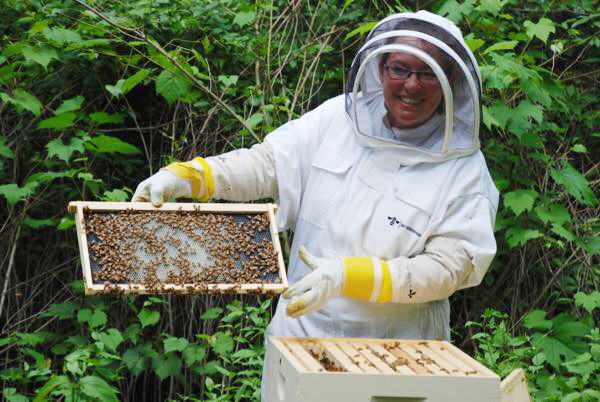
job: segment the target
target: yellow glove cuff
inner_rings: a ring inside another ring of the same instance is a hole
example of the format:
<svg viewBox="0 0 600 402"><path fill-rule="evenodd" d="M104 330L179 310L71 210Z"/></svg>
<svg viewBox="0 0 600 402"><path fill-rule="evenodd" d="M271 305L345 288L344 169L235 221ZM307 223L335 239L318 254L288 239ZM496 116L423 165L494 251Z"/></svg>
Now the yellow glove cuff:
<svg viewBox="0 0 600 402"><path fill-rule="evenodd" d="M346 297L378 303L386 303L392 301L392 280L387 262L378 258L372 257L347 257L343 259L345 272L341 295Z"/></svg>
<svg viewBox="0 0 600 402"><path fill-rule="evenodd" d="M203 158L197 157L193 160L202 165L202 173L197 169L191 161L185 162L178 162L172 163L165 167L165 169L169 170L175 174L179 178L189 180L191 184L192 192L192 197L204 202L211 198L214 192L214 182L210 167L206 161ZM204 196L200 197L203 192ZM205 192L203 189L203 183Z"/></svg>

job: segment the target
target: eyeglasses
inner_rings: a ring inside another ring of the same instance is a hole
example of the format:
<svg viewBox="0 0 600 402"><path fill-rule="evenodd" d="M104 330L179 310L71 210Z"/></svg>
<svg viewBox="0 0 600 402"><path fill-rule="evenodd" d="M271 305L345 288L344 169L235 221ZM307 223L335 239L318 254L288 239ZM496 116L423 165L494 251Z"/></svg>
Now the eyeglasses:
<svg viewBox="0 0 600 402"><path fill-rule="evenodd" d="M392 65L384 64L384 67L388 73L389 77L393 80L405 80L409 78L412 73L416 74L417 78L419 82L426 85L430 85L439 83L438 79L434 72L430 70L423 70L419 71L411 70L399 65Z"/></svg>

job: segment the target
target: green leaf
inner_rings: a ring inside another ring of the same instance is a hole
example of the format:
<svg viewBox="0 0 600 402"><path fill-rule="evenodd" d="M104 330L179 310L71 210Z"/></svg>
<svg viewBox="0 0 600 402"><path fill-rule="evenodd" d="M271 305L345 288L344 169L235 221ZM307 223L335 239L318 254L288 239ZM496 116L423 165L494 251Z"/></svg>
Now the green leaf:
<svg viewBox="0 0 600 402"><path fill-rule="evenodd" d="M99 309L94 309L93 311L90 309L82 309L78 311L77 318L78 322L83 323L87 322L90 328L95 328L104 325L107 321L107 317L105 312Z"/></svg>
<svg viewBox="0 0 600 402"><path fill-rule="evenodd" d="M179 75L174 74L167 70L163 70L156 80L156 90L157 94L162 95L166 100L170 104L188 94L191 88L189 81L185 78Z"/></svg>
<svg viewBox="0 0 600 402"><path fill-rule="evenodd" d="M497 15L508 2L510 0L481 0L479 7L478 5L478 10L489 13L493 15Z"/></svg>
<svg viewBox="0 0 600 402"><path fill-rule="evenodd" d="M73 126L75 120L77 116L74 112L67 112L62 114L49 118L43 120L38 123L38 128L43 129L64 129Z"/></svg>
<svg viewBox="0 0 600 402"><path fill-rule="evenodd" d="M543 236L543 233L537 230L525 229L518 227L514 227L507 229L506 234L507 242L510 248L513 248L519 246L523 246L529 241Z"/></svg>
<svg viewBox="0 0 600 402"><path fill-rule="evenodd" d="M234 18L233 23L241 27L251 24L255 21L256 15L257 14L253 11L249 11L245 12L241 11L236 14Z"/></svg>
<svg viewBox="0 0 600 402"><path fill-rule="evenodd" d="M568 241L574 241L576 238L574 234L570 231L562 226L563 225L553 224L551 228L551 231L561 237Z"/></svg>
<svg viewBox="0 0 600 402"><path fill-rule="evenodd" d="M546 224L550 222L551 223L559 225L563 225L566 223L571 221L571 217L567 209L563 206L555 203L539 205L534 209L535 213L540 220Z"/></svg>
<svg viewBox="0 0 600 402"><path fill-rule="evenodd" d="M21 108L29 111L36 116L40 115L43 108L42 104L37 97L22 89L15 89L12 93L10 97L2 97L5 102L11 103Z"/></svg>
<svg viewBox="0 0 600 402"><path fill-rule="evenodd" d="M239 78L239 76L235 75L219 75L218 77L218 81L222 83L224 86L228 87L236 84Z"/></svg>
<svg viewBox="0 0 600 402"><path fill-rule="evenodd" d="M60 28L45 28L42 32L43 36L47 39L56 42L61 45L69 43L78 43L82 41L81 36L76 32L68 29Z"/></svg>
<svg viewBox="0 0 600 402"><path fill-rule="evenodd" d="M593 291L592 293L586 294L582 292L577 292L575 295L575 302L576 306L584 308L587 312L591 314L596 308L600 308L600 291Z"/></svg>
<svg viewBox="0 0 600 402"><path fill-rule="evenodd" d="M64 303L51 304L48 310L42 314L42 316L49 317L56 317L60 319L68 319L73 318L77 309L78 305L73 302L66 302Z"/></svg>
<svg viewBox="0 0 600 402"><path fill-rule="evenodd" d="M70 384L70 381L68 377L64 375L57 376L53 375L41 388L37 390L37 393L34 402L44 402L49 400L48 395L58 388L66 386Z"/></svg>
<svg viewBox="0 0 600 402"><path fill-rule="evenodd" d="M114 189L116 190L109 191L105 191L103 197L102 196L103 201L107 201L124 202L128 201L129 197L128 193L120 189Z"/></svg>
<svg viewBox="0 0 600 402"><path fill-rule="evenodd" d="M462 19L463 15L469 15L472 11L475 6L476 2L475 0L466 0L461 3L454 0L450 0L445 2L442 6L436 13L440 15L446 17L456 24L460 23Z"/></svg>
<svg viewBox="0 0 600 402"><path fill-rule="evenodd" d="M259 355L256 350L250 349L241 349L231 355L231 359L241 360L250 358L255 357Z"/></svg>
<svg viewBox="0 0 600 402"><path fill-rule="evenodd" d="M595 371L596 365L592 360L591 354L586 352L562 364L571 373L580 375L585 376L589 376Z"/></svg>
<svg viewBox="0 0 600 402"><path fill-rule="evenodd" d="M246 122L247 125L252 129L253 129L260 124L263 120L263 114L259 112L258 112L251 115Z"/></svg>
<svg viewBox="0 0 600 402"><path fill-rule="evenodd" d="M100 332L98 335L98 340L104 344L111 352L116 352L118 347L124 340L122 335L119 330L114 328L110 328L105 332Z"/></svg>
<svg viewBox="0 0 600 402"><path fill-rule="evenodd" d="M555 32L555 26L554 22L546 18L541 18L538 23L534 23L529 20L525 21L523 25L526 29L526 33L529 38L532 39L536 37L546 43L550 34Z"/></svg>
<svg viewBox="0 0 600 402"><path fill-rule="evenodd" d="M33 194L37 188L40 183L33 181L32 182L28 182L22 187L20 187L16 184L12 183L4 185L0 185L0 195L5 197L9 205L13 206L19 202L27 198Z"/></svg>
<svg viewBox="0 0 600 402"><path fill-rule="evenodd" d="M80 109L83 102L85 100L83 96L79 96L63 101L61 105L58 107L54 113L55 115L59 115L66 112L70 112L75 111Z"/></svg>
<svg viewBox="0 0 600 402"><path fill-rule="evenodd" d="M123 355L123 361L129 370L136 376L143 372L146 367L146 360L145 356L138 351L136 347L133 349L128 349Z"/></svg>
<svg viewBox="0 0 600 402"><path fill-rule="evenodd" d="M14 154L10 148L6 143L6 139L4 136L0 136L0 156L10 159L14 159L15 155Z"/></svg>
<svg viewBox="0 0 600 402"><path fill-rule="evenodd" d="M525 211L530 211L533 207L535 201L539 194L533 190L517 190L504 194L504 205L515 213L516 216L518 216Z"/></svg>
<svg viewBox="0 0 600 402"><path fill-rule="evenodd" d="M575 354L573 350L568 347L563 343L555 338L538 333L534 333L532 336L532 344L539 350L543 351L549 364L553 367L558 370L561 362L561 356L571 357Z"/></svg>
<svg viewBox="0 0 600 402"><path fill-rule="evenodd" d="M73 218L69 217L62 217L57 227L58 230L65 230L75 225L75 222Z"/></svg>
<svg viewBox="0 0 600 402"><path fill-rule="evenodd" d="M115 85L111 85L109 84L105 85L105 89L111 93L114 97L118 97L123 94L123 86L125 82L125 80L123 79L119 79Z"/></svg>
<svg viewBox="0 0 600 402"><path fill-rule="evenodd" d="M17 392L15 388L8 387L3 390L3 395L4 399L8 402L28 402L29 400L27 397Z"/></svg>
<svg viewBox="0 0 600 402"><path fill-rule="evenodd" d="M230 333L217 332L214 337L214 341L212 347L215 352L220 355L225 355L231 352L234 347L234 343L233 338Z"/></svg>
<svg viewBox="0 0 600 402"><path fill-rule="evenodd" d="M218 307L208 308L200 317L203 320L207 320L216 319L220 317L223 312L223 309Z"/></svg>
<svg viewBox="0 0 600 402"><path fill-rule="evenodd" d="M474 52L485 44L485 41L481 39L475 38L465 38L465 41L467 45L472 52Z"/></svg>
<svg viewBox="0 0 600 402"><path fill-rule="evenodd" d="M93 150L97 153L118 153L128 155L136 154L141 153L140 149L133 145L125 142L116 137L108 136L103 134L96 137L92 137L89 142L94 146Z"/></svg>
<svg viewBox="0 0 600 402"><path fill-rule="evenodd" d="M184 350L188 345L189 344L188 340L184 338L180 338L172 337L168 336L163 342L164 346L164 352L167 353L176 351L180 352Z"/></svg>
<svg viewBox="0 0 600 402"><path fill-rule="evenodd" d="M156 373L160 377L161 381L171 376L177 375L181 373L182 363L181 359L175 355L169 354L165 360L164 356L153 359L153 367Z"/></svg>
<svg viewBox="0 0 600 402"><path fill-rule="evenodd" d="M344 40L346 40L350 39L355 36L360 35L362 35L369 32L374 28L378 21L372 21L370 22L364 23L348 33L345 37Z"/></svg>
<svg viewBox="0 0 600 402"><path fill-rule="evenodd" d="M99 125L110 123L111 124L118 124L123 123L125 115L121 113L110 114L103 112L95 112L97 113L90 114L89 117L91 121Z"/></svg>
<svg viewBox="0 0 600 402"><path fill-rule="evenodd" d="M546 319L546 312L538 309L539 310L534 310L529 313L524 317L523 321L526 328L533 329L538 329L547 330L551 329L553 325L552 321Z"/></svg>
<svg viewBox="0 0 600 402"><path fill-rule="evenodd" d="M142 328L156 324L159 321L160 317L160 313L157 311L145 309L142 309L138 314L138 320L139 318L141 325L142 323Z"/></svg>
<svg viewBox="0 0 600 402"><path fill-rule="evenodd" d="M22 50L22 54L27 61L31 61L41 65L46 69L49 64L52 60L58 60L58 55L55 49L44 46L38 47L25 46Z"/></svg>
<svg viewBox="0 0 600 402"><path fill-rule="evenodd" d="M570 149L573 151L577 153L588 153L588 151L587 147L581 144L576 144Z"/></svg>
<svg viewBox="0 0 600 402"><path fill-rule="evenodd" d="M490 52L501 50L510 50L514 49L519 42L517 41L503 41L495 43L487 48L482 54L486 54Z"/></svg>
<svg viewBox="0 0 600 402"><path fill-rule="evenodd" d="M65 144L61 138L56 138L50 141L46 145L48 152L48 157L49 159L55 156L64 161L68 163L74 152L85 153L84 141L77 137L70 138L69 144Z"/></svg>
<svg viewBox="0 0 600 402"><path fill-rule="evenodd" d="M19 339L17 344L23 346L36 346L47 342L53 337L53 333L41 331L40 332L30 333L22 333L18 332L14 335Z"/></svg>
<svg viewBox="0 0 600 402"><path fill-rule="evenodd" d="M52 226L56 225L54 220L50 218L46 219L36 219L28 216L23 219L22 224L30 228L37 229L41 227L48 226Z"/></svg>
<svg viewBox="0 0 600 402"><path fill-rule="evenodd" d="M564 187L567 192L576 198L576 200L586 205L592 206L596 206L598 201L595 194L591 189L588 181L584 176L565 160L563 160L561 164L561 169L559 170L552 168L550 172L551 176L556 182Z"/></svg>
<svg viewBox="0 0 600 402"><path fill-rule="evenodd" d="M561 338L562 341L572 348L576 348L576 342L575 337L584 337L589 334L591 327L571 315L567 313L561 313L552 319L553 323L553 329L557 338Z"/></svg>
<svg viewBox="0 0 600 402"><path fill-rule="evenodd" d="M122 86L122 94L124 95L131 91L134 88L141 82L150 74L151 70L147 69L141 69L133 75L127 78L124 82Z"/></svg>
<svg viewBox="0 0 600 402"><path fill-rule="evenodd" d="M198 362L202 361L206 354L206 349L204 346L192 344L190 344L183 350L182 355L187 366L189 367Z"/></svg>
<svg viewBox="0 0 600 402"><path fill-rule="evenodd" d="M99 377L95 376L86 376L79 379L79 383L82 393L90 397L98 399L101 401L113 401L118 402L117 394L119 393L118 389L110 385L103 379Z"/></svg>

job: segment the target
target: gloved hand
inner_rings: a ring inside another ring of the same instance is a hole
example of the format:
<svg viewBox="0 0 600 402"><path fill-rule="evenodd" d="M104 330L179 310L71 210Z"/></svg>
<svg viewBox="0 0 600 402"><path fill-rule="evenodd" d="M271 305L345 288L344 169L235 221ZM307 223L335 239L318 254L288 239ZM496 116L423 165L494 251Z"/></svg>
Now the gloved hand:
<svg viewBox="0 0 600 402"><path fill-rule="evenodd" d="M132 198L132 202L145 201L150 201L154 206L158 207L162 205L164 201L170 198L196 198L202 201L207 201L212 195L214 191L214 184L209 165L201 158L197 158L188 162L182 162L172 163L144 181L139 184Z"/></svg>
<svg viewBox="0 0 600 402"><path fill-rule="evenodd" d="M308 267L315 270L290 287L282 296L286 299L291 299L286 309L287 315L296 318L302 315L316 311L322 308L327 302L331 298L339 296L342 290L344 279L344 264L342 259L333 259L319 258L315 257L307 251L303 245L298 247L298 252L301 259Z"/></svg>

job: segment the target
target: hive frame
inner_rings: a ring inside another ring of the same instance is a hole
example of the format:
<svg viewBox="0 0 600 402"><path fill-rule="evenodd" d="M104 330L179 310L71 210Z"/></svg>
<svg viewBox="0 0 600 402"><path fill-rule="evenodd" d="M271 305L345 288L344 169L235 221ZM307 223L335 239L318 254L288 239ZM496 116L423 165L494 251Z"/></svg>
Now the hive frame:
<svg viewBox="0 0 600 402"><path fill-rule="evenodd" d="M75 214L75 221L85 287L85 295L91 295L108 291L106 284L93 284L84 216L84 209L95 211L123 211L127 210L146 211L175 211L229 213L243 214L248 213L268 213L269 219L269 226L273 247L278 256L279 276L281 283L277 284L265 284L261 283L249 284L208 284L202 288L202 293L254 293L279 294L286 290L288 286L284 261L274 214L278 205L272 203L260 204L212 203L163 203L161 207L155 207L149 202L109 202L73 201L68 204L68 212ZM109 289L125 293L145 294L150 292L144 286L135 284L111 284ZM196 284L175 285L164 284L165 293L169 292L187 294Z"/></svg>

